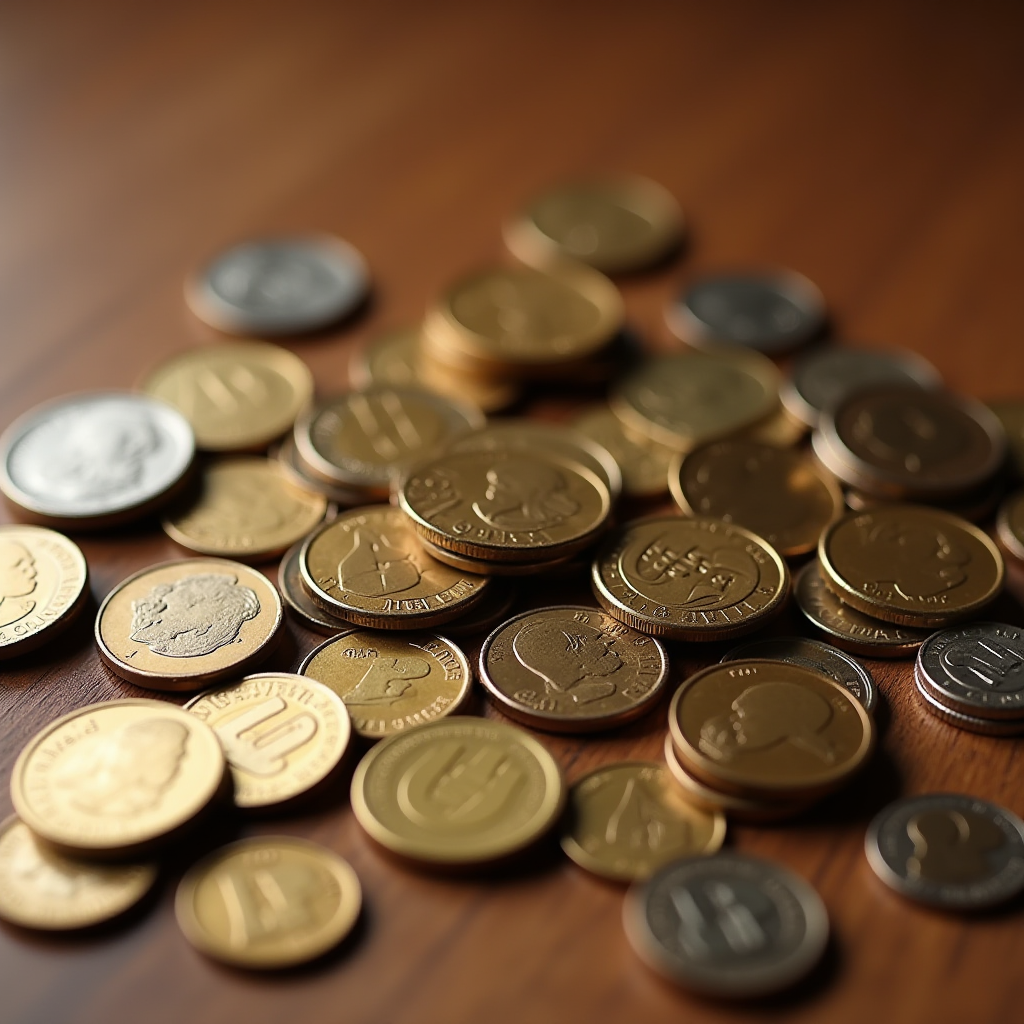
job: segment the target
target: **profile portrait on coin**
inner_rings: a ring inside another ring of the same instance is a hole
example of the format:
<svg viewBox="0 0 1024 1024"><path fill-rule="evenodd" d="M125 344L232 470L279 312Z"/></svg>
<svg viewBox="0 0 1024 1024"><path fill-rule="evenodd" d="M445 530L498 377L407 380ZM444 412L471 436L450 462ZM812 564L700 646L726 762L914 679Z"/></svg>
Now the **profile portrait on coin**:
<svg viewBox="0 0 1024 1024"><path fill-rule="evenodd" d="M856 564L857 577L884 589L891 589L906 599L932 597L961 585L967 578L966 568L970 561L969 553L940 530L917 523L896 524L891 521L857 527L861 544Z"/></svg>
<svg viewBox="0 0 1024 1024"><path fill-rule="evenodd" d="M31 596L36 590L38 573L33 555L21 544L13 540L0 539L0 628L10 625L22 619L34 609L36 602Z"/></svg>
<svg viewBox="0 0 1024 1024"><path fill-rule="evenodd" d="M613 640L593 627L568 618L564 621L542 619L531 623L518 632L513 642L513 650L519 663L543 681L546 692L553 695L565 694L576 705L584 705L613 695L617 688L615 682L606 678L620 669L623 661L611 647Z"/></svg>
<svg viewBox="0 0 1024 1024"><path fill-rule="evenodd" d="M1003 693L1018 692L1024 689L1024 659L1012 649L989 638L982 640L967 638L952 644L943 651L939 660L944 671L955 682L968 689L986 693L993 691Z"/></svg>
<svg viewBox="0 0 1024 1024"><path fill-rule="evenodd" d="M568 495L566 478L558 469L541 461L511 456L487 470L485 496L473 503L473 508L479 518L487 524L500 529L532 531L545 529L558 524L579 511L579 504Z"/></svg>
<svg viewBox="0 0 1024 1024"><path fill-rule="evenodd" d="M369 598L380 597L405 591L417 585L421 578L421 572L413 556L413 552L394 545L385 533L376 531L367 527L359 527L354 532L352 549L341 558L338 567L338 584L342 591Z"/></svg>
<svg viewBox="0 0 1024 1024"><path fill-rule="evenodd" d="M705 610L735 604L750 595L756 588L760 575L754 559L744 550L729 547L693 546L685 550L680 546L673 545L667 536L662 535L650 543L637 557L635 572L630 574L632 586L650 599L666 605L674 605L695 610Z"/></svg>
<svg viewBox="0 0 1024 1024"><path fill-rule="evenodd" d="M342 695L342 700L348 705L383 705L395 703L405 695L412 685L412 681L430 674L430 665L426 660L414 657L401 657L387 658L375 657L362 677L353 689Z"/></svg>
<svg viewBox="0 0 1024 1024"><path fill-rule="evenodd" d="M914 854L907 860L907 877L940 884L962 884L982 879L994 871L987 855L1003 846L1006 841L1004 834L995 823L977 814L953 810L933 808L914 815L907 824L907 833L914 846Z"/></svg>

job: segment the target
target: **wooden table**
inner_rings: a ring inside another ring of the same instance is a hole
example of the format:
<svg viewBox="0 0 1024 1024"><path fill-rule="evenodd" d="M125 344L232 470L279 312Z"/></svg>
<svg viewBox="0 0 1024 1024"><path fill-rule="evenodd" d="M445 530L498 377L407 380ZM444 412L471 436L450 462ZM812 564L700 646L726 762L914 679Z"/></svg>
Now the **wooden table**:
<svg viewBox="0 0 1024 1024"><path fill-rule="evenodd" d="M583 171L637 171L664 183L689 214L693 238L684 262L622 283L630 320L651 347L671 347L661 308L680 281L705 268L780 265L803 271L825 291L838 336L869 347L910 347L931 359L955 388L978 397L1024 395L1024 10L1019 5L856 2L552 4L232 2L8 4L0 18L0 335L3 347L0 425L40 400L79 388L129 387L161 357L214 338L181 300L185 272L227 242L266 232L314 229L340 233L366 254L378 285L372 309L355 325L289 346L311 364L323 393L343 386L351 343L382 328L417 320L429 298L458 273L502 256L499 224L534 189ZM912 695L910 663L871 664L883 692L881 747L869 771L815 812L783 827L732 827L731 844L784 862L817 886L830 911L835 938L822 969L791 996L742 1009L697 1001L656 980L631 953L620 926L621 890L585 875L553 851L512 877L438 880L388 862L355 825L344 794L315 814L246 823L244 833L284 832L313 837L349 858L365 885L366 915L352 942L319 968L278 977L232 973L200 957L181 937L171 912L174 883L190 854L171 866L155 902L133 920L89 939L51 939L0 929L0 1020L16 1022L445 1022L791 1020L1004 1022L1022 1019L1022 907L972 920L932 913L902 901L874 879L861 852L865 825L877 808L896 795L951 788L1024 809L1021 743L963 734L925 715ZM101 667L86 621L62 642L2 668L2 793L19 748L45 722L76 705L136 693ZM82 538L96 599L135 569L180 553L156 526ZM602 740L545 739L572 781L593 765L629 757L659 757L664 709ZM293 625L274 666L292 669L318 639ZM720 648L674 649L677 678L722 654ZM1008 600L999 614L1022 622L1020 605Z"/></svg>

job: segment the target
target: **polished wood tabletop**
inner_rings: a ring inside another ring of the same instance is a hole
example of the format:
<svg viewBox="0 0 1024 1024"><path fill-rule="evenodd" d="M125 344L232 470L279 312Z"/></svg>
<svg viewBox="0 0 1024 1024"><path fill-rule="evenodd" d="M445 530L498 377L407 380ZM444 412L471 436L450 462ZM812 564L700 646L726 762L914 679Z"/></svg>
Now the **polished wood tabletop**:
<svg viewBox="0 0 1024 1024"><path fill-rule="evenodd" d="M37 402L78 389L132 387L163 356L216 339L183 303L185 274L227 243L272 232L336 232L364 252L376 280L372 304L354 323L286 345L310 364L322 394L343 387L351 346L384 328L417 322L431 297L462 272L504 258L500 224L538 189L578 174L632 171L658 180L680 200L689 222L689 246L673 265L620 281L630 322L650 349L678 347L663 324L663 305L683 281L707 269L787 266L808 275L827 296L833 336L855 346L912 348L934 362L952 388L983 399L1024 394L1024 8L1014 3L826 2L436 3L186 0L168 4L37 2L0 10L0 427ZM358 1024L731 1021L735 1020L997 1022L1024 1020L1024 906L970 918L929 911L902 900L873 877L862 851L866 823L895 796L945 789L973 793L1024 814L1024 744L960 732L923 712L913 694L911 662L868 662L881 687L880 746L869 768L816 810L784 826L730 826L729 845L774 859L811 881L826 902L834 935L822 966L792 994L743 1006L697 1000L658 980L634 956L621 929L622 889L582 873L552 844L511 874L436 878L388 860L354 823L344 783L324 804L301 814L223 822L170 860L155 899L126 921L87 937L51 938L0 928L0 1020L14 1022L335 1022ZM172 915L176 878L201 851L243 833L307 835L349 859L364 885L365 912L354 936L323 964L279 976L219 968L188 946ZM0 669L0 799L23 742L57 714L90 702L141 693L104 669L91 636L94 608L63 638ZM87 555L95 600L136 569L183 553L152 523L76 538ZM626 758L660 758L665 705L640 722L597 739L542 738L572 781L593 766ZM291 671L320 638L292 623L272 666ZM676 680L722 655L723 646L677 645L670 651ZM1020 603L1008 595L997 616L1024 623ZM562 591L538 588L523 600L546 603ZM557 395L526 411L557 414ZM1011 570L1011 592L1024 597L1021 572ZM771 632L802 628L792 615ZM497 715L478 694L475 713Z"/></svg>

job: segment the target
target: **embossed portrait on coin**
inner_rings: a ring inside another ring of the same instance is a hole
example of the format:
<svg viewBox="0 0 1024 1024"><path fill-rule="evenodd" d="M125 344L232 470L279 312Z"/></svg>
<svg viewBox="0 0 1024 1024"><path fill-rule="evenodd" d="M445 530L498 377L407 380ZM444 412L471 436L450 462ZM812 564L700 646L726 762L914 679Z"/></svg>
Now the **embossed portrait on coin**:
<svg viewBox="0 0 1024 1024"><path fill-rule="evenodd" d="M8 540L0 540L0 627L4 627L16 622L28 615L35 607L35 600L31 597L37 586L37 571L34 558L22 544Z"/></svg>
<svg viewBox="0 0 1024 1024"><path fill-rule="evenodd" d="M371 662L365 673L353 689L342 695L343 702L350 705L386 705L394 703L405 695L412 685L412 680L429 676L430 666L426 660L415 657L402 657L386 658L376 657Z"/></svg>
<svg viewBox="0 0 1024 1024"><path fill-rule="evenodd" d="M669 536L661 535L638 554L634 569L623 574L632 586L645 597L660 604L677 606L694 610L709 610L731 606L746 598L755 590L761 575L754 560L745 550L717 545L714 538L709 538L698 545L686 546L673 543Z"/></svg>
<svg viewBox="0 0 1024 1024"><path fill-rule="evenodd" d="M908 877L941 884L962 884L980 881L994 873L988 855L1006 842L1005 836L995 823L979 815L942 809L931 809L915 815L907 824L907 833L914 845L914 853L907 861L906 866Z"/></svg>
<svg viewBox="0 0 1024 1024"><path fill-rule="evenodd" d="M543 530L559 524L576 513L580 506L568 493L568 485L565 477L559 469L541 461L523 457L511 457L496 463L486 474L486 489L483 497L473 503L473 509L482 521L498 529L528 531Z"/></svg>
<svg viewBox="0 0 1024 1024"><path fill-rule="evenodd" d="M238 583L237 577L225 574L202 574L183 578L175 582L156 585L146 597L134 602L130 639L147 646L154 653L170 657L199 657L209 654L237 639L244 623L256 617L260 610L259 599L253 590Z"/></svg>
<svg viewBox="0 0 1024 1024"><path fill-rule="evenodd" d="M1015 693L1024 689L1024 657L1009 647L991 639L979 640L966 638L953 643L942 652L939 660L943 669L950 679L964 687L977 692Z"/></svg>
<svg viewBox="0 0 1024 1024"><path fill-rule="evenodd" d="M513 650L519 663L542 680L546 692L552 695L565 695L576 705L584 705L613 695L617 688L615 682L606 678L622 667L620 656L611 648L612 640L593 627L568 618L563 621L546 619L531 623L520 630L513 640Z"/></svg>
<svg viewBox="0 0 1024 1024"><path fill-rule="evenodd" d="M421 573L410 548L398 546L402 541L400 529L398 537L363 526L354 529L352 549L340 559L338 570L339 588L344 592L367 598L381 597L406 591L420 583Z"/></svg>
<svg viewBox="0 0 1024 1024"><path fill-rule="evenodd" d="M967 578L966 569L971 560L968 552L940 530L912 524L900 525L892 522L859 526L861 546L853 569L858 579L872 586L872 590L891 591L906 600L912 600L932 597L961 585Z"/></svg>

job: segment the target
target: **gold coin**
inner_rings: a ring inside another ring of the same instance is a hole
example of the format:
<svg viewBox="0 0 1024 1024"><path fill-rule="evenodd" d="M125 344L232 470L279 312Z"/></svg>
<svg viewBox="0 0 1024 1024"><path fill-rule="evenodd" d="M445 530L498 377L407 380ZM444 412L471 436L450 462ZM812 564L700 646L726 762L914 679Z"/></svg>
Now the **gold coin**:
<svg viewBox="0 0 1024 1024"><path fill-rule="evenodd" d="M997 520L997 536L1004 548L1010 555L1019 560L1024 560L1024 491L1018 491L1007 499L1000 508Z"/></svg>
<svg viewBox="0 0 1024 1024"><path fill-rule="evenodd" d="M61 534L42 527L3 524L0 528L0 660L17 656L40 647L73 622L89 599L87 561L76 544Z"/></svg>
<svg viewBox="0 0 1024 1024"><path fill-rule="evenodd" d="M630 497L656 497L667 491L669 471L676 455L673 450L652 440L627 434L621 421L608 407L598 407L583 414L573 422L573 428L608 450L620 467L624 492Z"/></svg>
<svg viewBox="0 0 1024 1024"><path fill-rule="evenodd" d="M179 354L164 362L143 381L140 390L179 409L192 426L198 448L219 453L259 450L290 429L299 413L313 397L313 379L310 370L297 356L278 346L260 342L235 342L196 348Z"/></svg>
<svg viewBox="0 0 1024 1024"><path fill-rule="evenodd" d="M674 797L668 788L674 784L663 766L651 762L625 762L599 768L585 775L571 788L568 799L568 823L561 842L564 852L579 866L602 877L628 882L646 879L664 864L681 857L715 853L721 846L726 832L726 819L720 811L708 812Z"/></svg>
<svg viewBox="0 0 1024 1024"><path fill-rule="evenodd" d="M1024 478L1024 401L1011 399L986 403L989 409L996 415L1003 427L1008 441L1010 466L1016 479Z"/></svg>
<svg viewBox="0 0 1024 1024"><path fill-rule="evenodd" d="M499 587L491 588L482 600L473 606L469 611L445 626L446 634L457 637L471 636L489 632L507 618L518 597L518 591L508 583Z"/></svg>
<svg viewBox="0 0 1024 1024"><path fill-rule="evenodd" d="M445 565L462 571L487 577L492 576L511 577L534 576L538 574L544 574L569 564L573 558L572 554L536 562L510 563L478 559L448 551L432 543L424 537L417 537L417 541L426 554Z"/></svg>
<svg viewBox="0 0 1024 1024"><path fill-rule="evenodd" d="M171 691L196 690L217 681L241 674L270 655L282 622L282 605L276 589L262 574L239 563L217 559L187 559L151 566L126 579L107 596L97 614L95 636L101 658L117 675L144 688Z"/></svg>
<svg viewBox="0 0 1024 1024"><path fill-rule="evenodd" d="M351 630L324 642L308 655L300 666L299 673L320 682L340 697L351 715L353 728L361 736L372 739L390 736L456 712L469 695L473 672L463 652L444 637L418 633L404 633L400 636L372 630Z"/></svg>
<svg viewBox="0 0 1024 1024"><path fill-rule="evenodd" d="M487 578L444 565L423 551L407 517L398 509L383 505L346 510L307 539L300 554L300 571L306 592L320 608L360 625L389 629L411 629L440 624L460 615L482 598L491 584Z"/></svg>
<svg viewBox="0 0 1024 1024"><path fill-rule="evenodd" d="M302 583L300 564L300 554L304 542L300 541L289 549L283 557L278 572L278 587L284 603L288 610L303 627L330 637L350 628L352 624L346 620L322 610L308 595Z"/></svg>
<svg viewBox="0 0 1024 1024"><path fill-rule="evenodd" d="M295 446L294 435L290 434L271 450L270 457L280 468L290 483L303 489L324 495L329 501L344 507L359 505L368 500L366 491L356 488L349 488L331 483L313 475L302 461ZM330 507L328 507L328 518L331 518Z"/></svg>
<svg viewBox="0 0 1024 1024"><path fill-rule="evenodd" d="M922 506L893 505L862 512L852 512L832 524L821 536L818 553L825 585L844 602L873 617L900 625L937 628L974 614L1000 594L1004 579L1004 563L997 547L983 531L954 515Z"/></svg>
<svg viewBox="0 0 1024 1024"><path fill-rule="evenodd" d="M399 856L436 865L474 865L501 860L525 849L550 829L560 816L565 799L561 773L554 759L538 741L518 728L478 718L457 718L429 723L391 737L371 749L356 768L351 787L352 807L359 824L377 843Z"/></svg>
<svg viewBox="0 0 1024 1024"><path fill-rule="evenodd" d="M442 396L470 403L486 414L508 409L523 398L523 390L519 382L509 379L506 374L497 372L467 372L463 369L447 365L436 353L421 342L421 350L417 364L421 385Z"/></svg>
<svg viewBox="0 0 1024 1024"><path fill-rule="evenodd" d="M486 640L480 652L479 677L499 709L510 717L536 728L569 733L596 731L624 724L647 712L657 701L668 674L668 656L657 640L629 628L598 609L576 606L540 608L519 614L498 628Z"/></svg>
<svg viewBox="0 0 1024 1024"><path fill-rule="evenodd" d="M135 856L174 836L207 808L221 787L227 767L215 734L191 715L172 704L154 700L126 699L90 705L60 717L40 731L23 749L15 764L10 789L16 812L32 831L59 849L75 856L102 858Z"/></svg>
<svg viewBox="0 0 1024 1024"><path fill-rule="evenodd" d="M807 426L790 414L784 407L780 407L776 412L769 415L765 419L741 432L737 436L751 441L783 448L793 447L801 442L807 433Z"/></svg>
<svg viewBox="0 0 1024 1024"><path fill-rule="evenodd" d="M846 689L816 670L786 662L748 659L713 666L695 674L676 691L669 709L669 730L680 762L687 771L714 788L742 796L789 800L815 797L836 788L863 764L874 746L873 721L864 708Z"/></svg>
<svg viewBox="0 0 1024 1024"><path fill-rule="evenodd" d="M843 495L832 480L807 456L799 452L749 441L727 440L701 446L685 456L676 464L669 480L673 496L684 514L716 517L745 527L766 540L783 556L801 555L815 549L822 530L843 511Z"/></svg>
<svg viewBox="0 0 1024 1024"><path fill-rule="evenodd" d="M712 518L687 519L675 516L654 516L632 521L617 529L598 554L592 566L592 587L599 603L615 618L645 633L681 640L719 640L756 630L783 607L791 580L785 562L768 543L744 528Z"/></svg>
<svg viewBox="0 0 1024 1024"><path fill-rule="evenodd" d="M278 805L305 793L329 776L338 766L348 745L351 731L350 718L344 703L330 688L296 674L274 672L247 676L237 683L207 691L191 699L184 707L213 730L223 749L233 776L235 805L244 808L261 808Z"/></svg>
<svg viewBox="0 0 1024 1024"><path fill-rule="evenodd" d="M350 865L331 851L310 842L291 837L265 836L239 841L215 851L192 868L179 884L175 900L175 911L179 926L191 944L211 958L239 967L259 969L284 968L311 961L337 946L355 924L361 910L361 883Z"/></svg>
<svg viewBox="0 0 1024 1024"><path fill-rule="evenodd" d="M629 374L614 388L610 397L611 407L627 428L677 451L685 452L706 441L715 440L756 424L778 410L780 374L770 359L753 352L735 353L686 352L650 359Z"/></svg>

